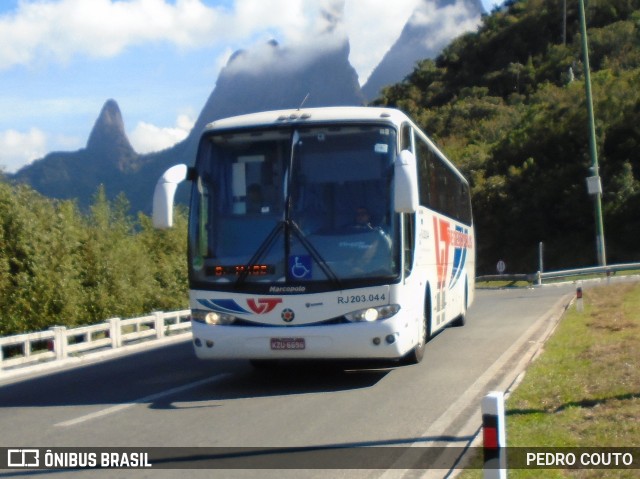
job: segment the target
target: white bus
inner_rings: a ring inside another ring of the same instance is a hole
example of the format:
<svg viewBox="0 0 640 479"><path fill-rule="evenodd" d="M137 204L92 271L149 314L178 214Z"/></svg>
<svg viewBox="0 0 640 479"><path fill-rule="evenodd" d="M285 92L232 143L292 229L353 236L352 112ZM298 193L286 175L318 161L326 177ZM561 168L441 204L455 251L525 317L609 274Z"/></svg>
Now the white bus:
<svg viewBox="0 0 640 479"><path fill-rule="evenodd" d="M198 358L247 358L257 365L271 359L401 359L411 364L422 360L427 339L448 324L464 325L466 311L474 298L475 258L474 232L468 183L422 131L402 112L388 108L339 107L257 113L216 121L207 126L202 135L194 168L177 164L159 179L154 195L154 224L160 228L171 227L174 196L178 183L188 178L192 183L188 239L188 262L194 348Z"/></svg>

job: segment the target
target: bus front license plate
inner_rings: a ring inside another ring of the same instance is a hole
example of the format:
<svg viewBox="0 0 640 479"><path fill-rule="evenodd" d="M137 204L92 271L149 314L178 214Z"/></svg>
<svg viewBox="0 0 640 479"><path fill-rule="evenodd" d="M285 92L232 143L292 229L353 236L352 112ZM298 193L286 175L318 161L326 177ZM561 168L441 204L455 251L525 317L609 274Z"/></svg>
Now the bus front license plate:
<svg viewBox="0 0 640 479"><path fill-rule="evenodd" d="M304 338L271 338L271 350L304 350L306 346Z"/></svg>

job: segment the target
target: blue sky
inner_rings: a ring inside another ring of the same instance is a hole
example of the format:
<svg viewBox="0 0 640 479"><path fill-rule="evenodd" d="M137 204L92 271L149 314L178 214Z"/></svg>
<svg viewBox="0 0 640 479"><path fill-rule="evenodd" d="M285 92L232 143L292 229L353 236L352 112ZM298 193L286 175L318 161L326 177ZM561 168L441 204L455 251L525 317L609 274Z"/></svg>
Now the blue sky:
<svg viewBox="0 0 640 479"><path fill-rule="evenodd" d="M344 3L344 27L351 43L351 59L362 84L399 34L419 0L57 0L1 0L0 5L0 168L10 173L51 151L72 151L84 147L91 129L105 101L113 97L121 108L127 133L136 151L143 153L168 147L185 137L214 87L219 72L233 51L275 39L284 45L302 44L324 25L319 8Z"/></svg>

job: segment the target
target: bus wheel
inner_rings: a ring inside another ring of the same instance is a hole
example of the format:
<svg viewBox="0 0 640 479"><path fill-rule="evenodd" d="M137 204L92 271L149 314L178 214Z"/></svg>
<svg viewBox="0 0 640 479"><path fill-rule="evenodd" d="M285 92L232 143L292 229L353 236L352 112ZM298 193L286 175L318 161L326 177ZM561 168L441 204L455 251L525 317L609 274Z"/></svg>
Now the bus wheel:
<svg viewBox="0 0 640 479"><path fill-rule="evenodd" d="M419 343L403 358L403 364L416 364L421 362L424 356L427 341L428 341L431 335L431 304L430 291L428 289L426 295L424 311Z"/></svg>

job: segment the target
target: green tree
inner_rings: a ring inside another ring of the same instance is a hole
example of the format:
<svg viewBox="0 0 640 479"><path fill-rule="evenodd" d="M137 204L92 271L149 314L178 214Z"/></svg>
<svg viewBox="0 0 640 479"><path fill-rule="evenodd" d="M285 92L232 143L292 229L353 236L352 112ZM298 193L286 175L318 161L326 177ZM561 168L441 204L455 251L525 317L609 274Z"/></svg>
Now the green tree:
<svg viewBox="0 0 640 479"><path fill-rule="evenodd" d="M72 326L100 322L114 316L130 317L142 315L155 310L181 309L187 305L186 250L186 216L183 210L176 213L177 228L167 232L154 230L148 217L140 215L136 221L129 213L129 203L123 195L110 203L102 188L97 192L89 213L81 213L74 202L49 200L26 186L12 185L0 178L0 335L41 330L54 325Z"/></svg>
<svg viewBox="0 0 640 479"><path fill-rule="evenodd" d="M79 282L75 252L78 248L81 226L77 220L77 210L72 202L54 202L44 198L25 186L12 187L5 182L0 182L0 269L2 276L0 283L0 334L18 331L42 329L56 323L62 316L70 325L81 321L76 308L81 300L79 293Z"/></svg>

